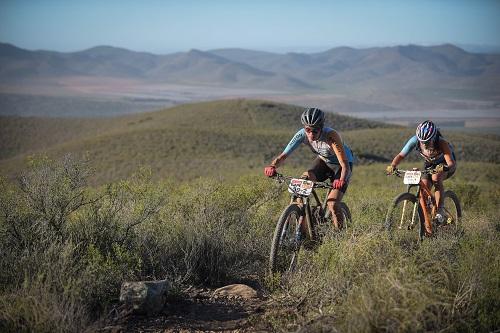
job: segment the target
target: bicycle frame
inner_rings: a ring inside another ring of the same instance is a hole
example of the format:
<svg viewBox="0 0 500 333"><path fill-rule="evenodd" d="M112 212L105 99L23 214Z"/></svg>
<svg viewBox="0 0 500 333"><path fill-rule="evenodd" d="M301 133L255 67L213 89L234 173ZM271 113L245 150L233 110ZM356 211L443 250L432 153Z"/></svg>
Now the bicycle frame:
<svg viewBox="0 0 500 333"><path fill-rule="evenodd" d="M280 183L288 182L288 190L291 194L290 203L283 211L278 220L273 236L270 253L270 268L271 272L289 272L293 271L297 263L299 251L302 247L307 250L316 249L322 242L323 238L331 227L331 223L328 219L329 210L327 209L328 197L333 188L329 183L310 181L298 178L276 174L274 178ZM340 202L340 209L343 215L345 221L351 221L351 215L346 203ZM326 189L327 191L324 200L321 200L322 196L317 189Z"/></svg>
<svg viewBox="0 0 500 333"><path fill-rule="evenodd" d="M290 204L294 203L298 203L304 210L305 222L305 226L303 220L299 221L301 230L306 232L307 238L311 240L315 239L316 223L313 223L314 219L312 218L311 203L311 196L315 202L315 206L320 206L323 212L326 212L328 196L331 190L331 189L328 190L323 201L321 200L319 196L313 188L310 197L304 197L293 194L291 196Z"/></svg>
<svg viewBox="0 0 500 333"><path fill-rule="evenodd" d="M413 208L411 226L413 226L415 219L417 208L417 204L421 205L422 210L431 220L435 217L437 210L437 206L435 196L429 187L420 179L419 184L411 184L407 185L407 192L411 194L411 188L416 187L417 190L415 196L418 199ZM429 213L427 207L422 206L420 200L423 191L427 203L429 199L432 205L432 209ZM403 204L403 211L402 215L404 215L407 203L406 200ZM406 170L397 170L397 175L406 172ZM451 214L446 207L443 207L447 214ZM403 218L401 218L400 227L402 229ZM432 172L421 171L432 175Z"/></svg>
<svg viewBox="0 0 500 333"><path fill-rule="evenodd" d="M316 239L316 223L312 222L315 221L312 217L311 204L312 197L315 203L314 207L315 206L320 206L323 212L326 212L327 206L328 196L332 190L331 185L325 183L319 182L314 182L314 186L312 190L311 195L307 196L303 196L292 193L291 195L290 204L297 203L304 211L305 222L303 218L299 222L299 226L300 230L305 231L307 239L312 240ZM323 188L328 190L323 201L318 194L315 189L319 188ZM294 177L285 176L277 173L277 178L282 181L289 180Z"/></svg>

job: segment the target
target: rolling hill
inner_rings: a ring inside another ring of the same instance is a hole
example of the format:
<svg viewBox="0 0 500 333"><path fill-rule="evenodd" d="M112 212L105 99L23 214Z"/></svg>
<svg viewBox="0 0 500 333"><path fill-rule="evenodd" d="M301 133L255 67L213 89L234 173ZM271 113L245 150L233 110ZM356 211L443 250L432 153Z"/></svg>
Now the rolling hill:
<svg viewBox="0 0 500 333"><path fill-rule="evenodd" d="M500 55L476 54L470 53L450 44L426 47L414 45L360 49L340 47L317 53L295 53L279 54L237 49L223 49L208 51L195 50L165 55L157 55L106 46L101 46L74 53L62 53L46 51L27 51L8 44L0 44L0 79L7 82L11 80L73 76L94 76L141 79L160 82L191 83L202 83L217 86L234 86L268 88L287 90L307 90L328 89L333 86L367 87L375 83L379 87L398 89L403 88L419 88L433 86L456 88L467 86L497 92L500 85Z"/></svg>
<svg viewBox="0 0 500 333"><path fill-rule="evenodd" d="M256 68L265 68L277 73L293 72L295 76L307 82L316 82L321 86L329 86L335 84L367 84L375 82L378 87L383 86L395 88L400 84L411 87L423 87L440 82L452 86L460 86L467 80L481 78L484 82L483 88L488 89L487 83L491 80L497 81L500 74L500 56L492 55L472 54L450 44L437 46L425 47L414 45L364 49L356 49L345 47L334 48L320 53L311 54L289 53L280 57L273 54L259 53L255 54L249 51L250 57L242 49L238 52L231 50L216 50L212 52L226 57L231 60L245 62Z"/></svg>
<svg viewBox="0 0 500 333"><path fill-rule="evenodd" d="M130 51L125 49L103 46L96 47L83 51L71 53L63 53L44 51L29 51L21 49L9 44L0 44L0 81L4 82L35 79L52 79L57 77L88 76L140 79L163 82L171 82L189 84L202 84L271 87L278 87L292 89L307 89L313 86L288 74L274 73L254 68L247 64L235 62L211 53L195 50L184 53L178 53L160 56L147 53Z"/></svg>
<svg viewBox="0 0 500 333"><path fill-rule="evenodd" d="M445 185L460 197L463 215L459 222L435 227L435 236L418 242L417 228L400 228L395 237L389 237L383 224L389 203L405 188L400 179L384 176L384 164L356 165L345 201L353 215L344 231L329 230L313 250L300 249L297 270L283 278L269 275L269 251L275 224L290 201L285 184L279 185L263 176L262 167L279 152L299 127L301 107L260 100L238 99L189 104L138 115L94 119L0 117L0 253L0 279L4 286L0 295L0 311L6 319L0 322L1 331L43 331L176 330L180 329L266 331L409 331L414 330L491 331L499 327L499 214L500 136L444 133L455 146L460 170ZM345 141L352 147L360 163L382 162L392 157L414 130L328 113L327 124L340 130ZM125 310L126 315L110 315L110 308L121 308L118 292L123 281L165 280L170 284L167 301L157 314L139 315ZM22 172L27 157L36 153L58 158L69 153L78 156L88 154L89 165L68 159L54 165L41 160L20 182L6 179ZM236 283L246 283L269 297L263 299L216 295L213 289ZM310 164L313 155L303 147L288 159L283 172L293 175ZM153 177L129 177L142 166L150 167ZM202 308L206 317L195 316ZM95 172L88 180L88 167Z"/></svg>
<svg viewBox="0 0 500 333"><path fill-rule="evenodd" d="M300 126L301 107L264 101L239 99L182 105L155 112L105 119L75 119L2 117L0 123L0 168L3 174L12 175L22 168L27 157L33 154L44 153L54 157L69 153L80 155L87 154L95 166L96 173L94 181L100 183L127 177L141 166L151 167L156 178L172 177L179 180L203 176L215 176L224 177L238 175L251 170L259 173L263 165L280 152ZM328 113L327 123L339 130L358 158L358 163L369 163L373 161L389 161L397 152L414 130ZM500 138L493 136L449 133L449 139L454 143L459 160L500 162ZM287 161L290 166L307 166L313 156L306 148L302 148Z"/></svg>

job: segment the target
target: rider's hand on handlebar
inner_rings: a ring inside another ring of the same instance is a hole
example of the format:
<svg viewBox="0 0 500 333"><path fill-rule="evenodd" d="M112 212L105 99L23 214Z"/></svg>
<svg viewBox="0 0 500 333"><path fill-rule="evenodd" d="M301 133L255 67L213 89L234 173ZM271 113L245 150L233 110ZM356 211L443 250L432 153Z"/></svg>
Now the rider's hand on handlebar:
<svg viewBox="0 0 500 333"><path fill-rule="evenodd" d="M439 164L434 168L434 172L437 173L441 173L449 170L449 169L446 165L442 164Z"/></svg>
<svg viewBox="0 0 500 333"><path fill-rule="evenodd" d="M269 177L272 177L276 175L276 167L272 165L271 165L264 167L264 174Z"/></svg>
<svg viewBox="0 0 500 333"><path fill-rule="evenodd" d="M390 165L386 167L386 173L387 175L391 175L395 173L396 171L396 167L392 166L394 165Z"/></svg>
<svg viewBox="0 0 500 333"><path fill-rule="evenodd" d="M335 189L340 189L345 185L345 181L340 179L335 179L332 183L332 187Z"/></svg>

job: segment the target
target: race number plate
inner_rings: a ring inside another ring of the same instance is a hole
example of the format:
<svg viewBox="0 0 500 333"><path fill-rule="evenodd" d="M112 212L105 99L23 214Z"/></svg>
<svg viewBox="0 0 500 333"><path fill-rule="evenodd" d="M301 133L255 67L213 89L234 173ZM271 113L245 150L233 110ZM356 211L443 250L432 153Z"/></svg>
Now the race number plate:
<svg viewBox="0 0 500 333"><path fill-rule="evenodd" d="M313 187L314 183L311 181L306 180L302 179L297 179L293 179L292 178L288 187L288 192L296 194L302 196L308 196L311 194Z"/></svg>
<svg viewBox="0 0 500 333"><path fill-rule="evenodd" d="M404 177L404 184L419 184L421 176L421 172L419 171L406 171Z"/></svg>

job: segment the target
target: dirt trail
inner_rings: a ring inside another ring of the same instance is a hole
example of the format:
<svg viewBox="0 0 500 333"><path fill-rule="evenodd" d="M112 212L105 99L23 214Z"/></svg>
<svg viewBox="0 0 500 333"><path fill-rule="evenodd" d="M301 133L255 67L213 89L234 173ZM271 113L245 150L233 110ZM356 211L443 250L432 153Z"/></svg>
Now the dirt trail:
<svg viewBox="0 0 500 333"><path fill-rule="evenodd" d="M257 318L264 314L267 307L267 301L264 297L246 299L238 296L223 296L214 294L214 290L191 288L175 298L169 300L161 313L154 316L147 316L127 313L123 310L117 309L104 324L96 331L110 333L135 332L264 332L268 331Z"/></svg>

